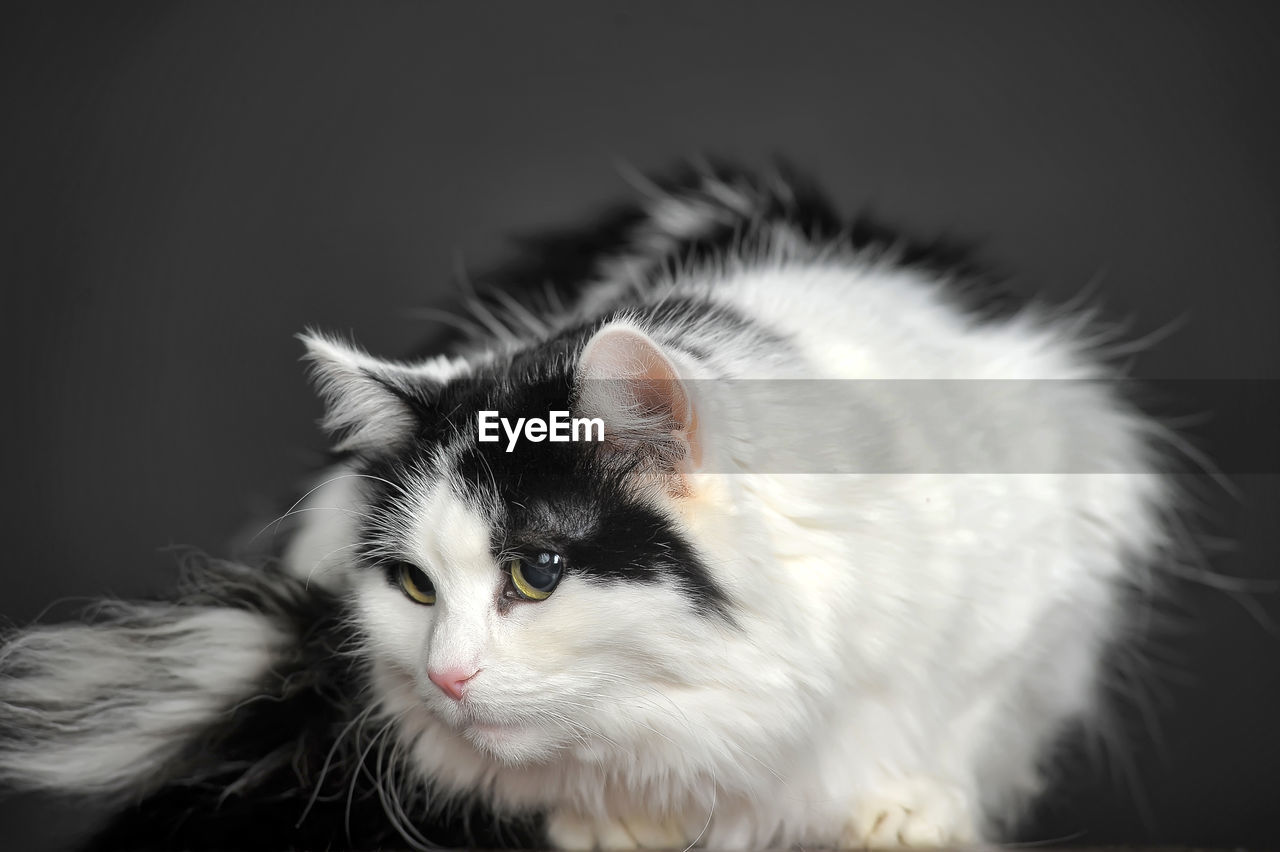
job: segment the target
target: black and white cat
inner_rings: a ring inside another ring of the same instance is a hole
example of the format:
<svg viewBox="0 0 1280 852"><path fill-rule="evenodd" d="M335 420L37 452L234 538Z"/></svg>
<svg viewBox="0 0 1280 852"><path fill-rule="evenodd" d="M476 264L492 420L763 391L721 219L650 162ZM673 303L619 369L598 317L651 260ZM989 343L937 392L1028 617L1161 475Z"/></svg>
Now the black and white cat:
<svg viewBox="0 0 1280 852"><path fill-rule="evenodd" d="M707 170L656 190L640 210L612 219L588 257L563 243L544 305L496 294L475 316L483 332L433 358L385 361L327 335L304 339L339 455L308 495L281 566L203 565L178 601L104 605L88 623L34 628L9 637L0 660L0 770L11 783L107 798L119 812L98 842L105 848L547 842L561 849L939 846L999 838L1043 787L1052 745L1068 725L1097 713L1101 653L1122 635L1125 593L1166 549L1173 490L1155 470L1162 430L1116 392L1102 334L1070 311L990 311L959 269L931 264L927 253L860 227L845 229L825 203L785 181ZM547 440L537 427L481 441L480 412L526 424L558 412L603 423L603 440Z"/></svg>

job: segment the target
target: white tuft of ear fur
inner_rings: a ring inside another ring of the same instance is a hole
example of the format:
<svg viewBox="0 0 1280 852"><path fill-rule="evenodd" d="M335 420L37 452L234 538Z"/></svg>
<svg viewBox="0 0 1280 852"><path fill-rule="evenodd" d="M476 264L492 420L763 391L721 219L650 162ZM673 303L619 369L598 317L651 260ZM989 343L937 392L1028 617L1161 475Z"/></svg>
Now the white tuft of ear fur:
<svg viewBox="0 0 1280 852"><path fill-rule="evenodd" d="M337 438L334 449L341 451L359 451L394 447L408 438L417 426L417 416L411 404L412 399L426 401L437 387L466 369L465 362L442 356L411 365L378 359L355 346L318 332L310 331L298 336L307 348L306 359L311 362L312 380L327 408L322 427Z"/></svg>
<svg viewBox="0 0 1280 852"><path fill-rule="evenodd" d="M356 451L381 446L395 446L413 431L415 415L401 393L387 364L355 347L317 333L308 333L300 336L307 349L306 358L312 362L312 379L327 409L321 426L337 438L334 449Z"/></svg>
<svg viewBox="0 0 1280 852"><path fill-rule="evenodd" d="M580 416L599 417L604 420L607 439L614 446L641 453L656 460L663 472L681 474L690 472L700 466L701 454L694 401L671 356L656 342L638 328L624 323L610 323L599 330L586 345L579 359L575 382L575 413Z"/></svg>

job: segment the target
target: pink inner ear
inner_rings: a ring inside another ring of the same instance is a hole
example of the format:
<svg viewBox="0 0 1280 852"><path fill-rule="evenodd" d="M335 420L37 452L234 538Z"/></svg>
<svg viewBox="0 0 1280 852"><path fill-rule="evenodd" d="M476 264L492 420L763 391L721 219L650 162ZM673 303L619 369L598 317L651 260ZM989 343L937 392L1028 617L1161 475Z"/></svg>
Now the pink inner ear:
<svg viewBox="0 0 1280 852"><path fill-rule="evenodd" d="M701 451L697 437L697 418L689 394L674 365L657 344L639 331L624 327L605 329L596 334L584 350L579 363L579 379L620 385L614 405L592 406L593 410L604 415L607 429L611 412L599 410L612 408L615 416L632 407L648 414L662 416L675 424L674 434L687 445L686 467L695 468L701 463Z"/></svg>

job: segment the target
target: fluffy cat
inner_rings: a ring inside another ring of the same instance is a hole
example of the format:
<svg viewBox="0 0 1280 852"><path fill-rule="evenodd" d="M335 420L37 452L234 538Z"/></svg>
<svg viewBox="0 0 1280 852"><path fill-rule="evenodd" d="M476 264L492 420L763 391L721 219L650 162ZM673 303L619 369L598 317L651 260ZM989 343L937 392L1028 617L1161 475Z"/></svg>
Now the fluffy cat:
<svg viewBox="0 0 1280 852"><path fill-rule="evenodd" d="M106 606L85 624L33 628L9 638L0 661L0 770L12 783L107 797L117 814L98 841L103 848L548 842L561 849L941 846L999 838L1044 785L1054 743L1068 726L1097 714L1101 654L1122 636L1125 594L1167 547L1172 488L1156 471L1160 428L1119 395L1097 330L1067 311L997 310L967 270L862 226L844 228L827 203L793 183L708 169L658 187L642 207L613 217L587 241L548 240L524 284L552 283L537 307L500 290L475 305L476 334L428 358L390 362L317 332L304 338L338 456L302 501L281 566L201 565L177 601ZM603 440L550 440L535 428L480 441L479 415L487 410L513 423L558 412L604 422Z"/></svg>

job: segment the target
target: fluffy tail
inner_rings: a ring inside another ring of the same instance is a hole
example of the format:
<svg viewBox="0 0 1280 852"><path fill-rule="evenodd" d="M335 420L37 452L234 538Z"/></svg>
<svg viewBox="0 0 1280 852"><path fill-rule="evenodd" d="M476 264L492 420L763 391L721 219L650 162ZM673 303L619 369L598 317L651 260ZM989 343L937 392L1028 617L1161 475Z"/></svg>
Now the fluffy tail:
<svg viewBox="0 0 1280 852"><path fill-rule="evenodd" d="M201 734L232 713L236 706L260 692L266 674L297 645L298 587L276 572L210 561L188 566L180 598L169 602L133 603L110 601L99 603L80 623L34 627L8 635L0 648L0 781L15 787L91 795L115 801L138 797L163 785L177 771L183 755Z"/></svg>

